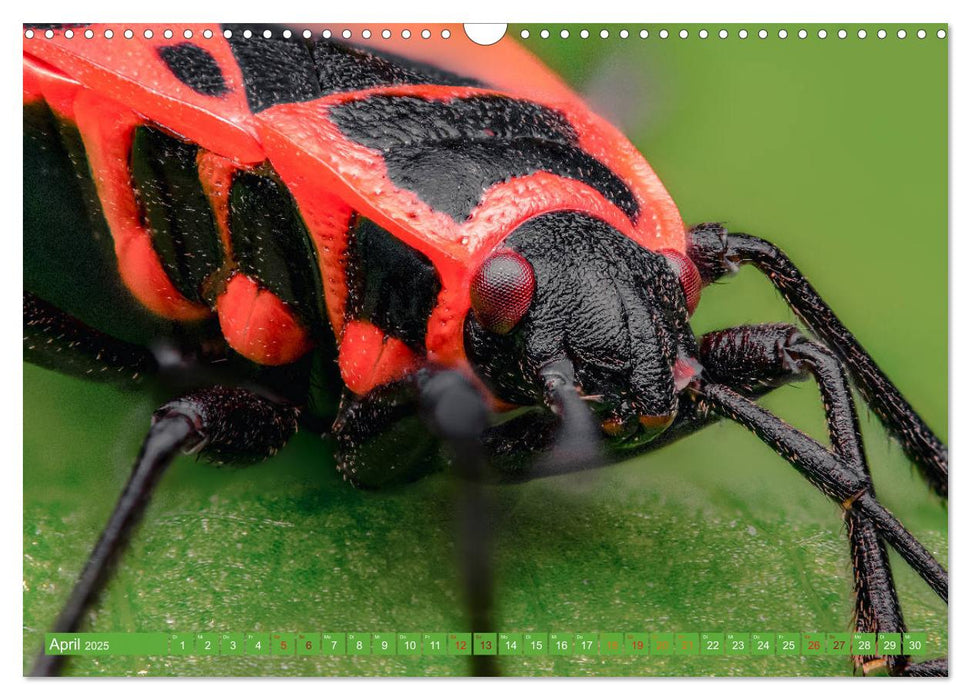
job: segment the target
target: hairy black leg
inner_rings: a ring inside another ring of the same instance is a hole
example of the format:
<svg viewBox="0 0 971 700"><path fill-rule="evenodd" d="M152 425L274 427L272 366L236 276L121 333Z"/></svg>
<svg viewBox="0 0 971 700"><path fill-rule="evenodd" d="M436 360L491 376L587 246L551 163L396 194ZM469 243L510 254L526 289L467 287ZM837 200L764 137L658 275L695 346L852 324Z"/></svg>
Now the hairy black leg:
<svg viewBox="0 0 971 700"><path fill-rule="evenodd" d="M486 480L487 462L480 437L488 425L489 413L482 396L459 372L428 367L360 397L346 391L332 432L337 441L337 467L346 479L360 487L376 488L417 479L443 466L439 449L443 442L450 452L452 471L457 478L459 563L473 632L491 631L492 583L490 548L489 506L481 482ZM473 673L477 675L496 675L495 657L472 655Z"/></svg>
<svg viewBox="0 0 971 700"><path fill-rule="evenodd" d="M943 600L947 600L947 572L901 523L870 494L868 480L849 467L834 453L807 435L787 424L760 406L722 384L699 382L694 388L702 402L712 410L748 428L780 455L788 461L816 487L843 507L856 509L874 525L880 537L898 552Z"/></svg>
<svg viewBox="0 0 971 700"><path fill-rule="evenodd" d="M809 373L815 377L823 401L831 443L837 456L869 484L868 493L873 495L873 487L859 429L858 419L847 379L840 363L829 349L804 337L795 327L787 324L765 324L729 329L707 334L700 341L701 360L710 379L737 388L752 388L760 383L774 385L782 381L797 379ZM844 509L853 566L855 594L855 621L858 632L902 632L906 631L885 548L872 524L855 509ZM853 657L855 664L867 671L886 664L891 673L899 674L907 667L908 659L902 656L870 656Z"/></svg>
<svg viewBox="0 0 971 700"><path fill-rule="evenodd" d="M213 460L240 463L259 461L276 453L297 430L297 410L268 400L246 389L211 387L165 404L154 414L151 428L144 441L130 477L64 608L51 629L55 632L71 632L79 630L84 615L107 581L111 566L124 547L131 532L142 516L155 486L168 466L180 451L200 451ZM48 656L41 652L30 675L57 675L65 656Z"/></svg>
<svg viewBox="0 0 971 700"><path fill-rule="evenodd" d="M729 233L718 224L703 224L690 231L688 254L698 267L705 283L709 283L737 270L740 264L751 264L767 275L799 318L835 353L850 371L862 395L886 427L900 442L905 452L917 465L924 478L939 495L947 496L948 454L946 446L930 429L797 268L781 250L766 241L749 235Z"/></svg>
<svg viewBox="0 0 971 700"><path fill-rule="evenodd" d="M153 355L145 348L116 339L91 328L30 292L23 292L24 359L40 366L85 379L113 383L126 387L136 387L158 370L158 365Z"/></svg>

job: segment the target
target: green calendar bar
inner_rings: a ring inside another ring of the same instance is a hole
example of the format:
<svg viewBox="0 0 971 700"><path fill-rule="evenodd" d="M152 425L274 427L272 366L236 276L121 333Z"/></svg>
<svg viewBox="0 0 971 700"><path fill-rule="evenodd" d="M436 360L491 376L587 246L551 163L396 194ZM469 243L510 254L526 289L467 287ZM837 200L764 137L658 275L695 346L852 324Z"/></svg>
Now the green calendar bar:
<svg viewBox="0 0 971 700"><path fill-rule="evenodd" d="M301 633L297 635L296 644L296 651L297 655L306 656L315 656L321 654L321 633Z"/></svg>
<svg viewBox="0 0 971 700"><path fill-rule="evenodd" d="M523 635L516 633L499 633L498 638L498 655L509 656L521 655L524 653L523 644Z"/></svg>
<svg viewBox="0 0 971 700"><path fill-rule="evenodd" d="M195 635L195 651L196 655L218 655L220 652L220 635L217 633L200 633Z"/></svg>
<svg viewBox="0 0 971 700"><path fill-rule="evenodd" d="M600 636L600 653L604 655L613 656L624 655L626 651L624 643L624 637L623 633L602 633Z"/></svg>
<svg viewBox="0 0 971 700"><path fill-rule="evenodd" d="M725 638L725 654L731 656L750 655L750 634L746 633L726 633Z"/></svg>
<svg viewBox="0 0 971 700"><path fill-rule="evenodd" d="M802 655L807 656L813 656L825 654L825 639L826 635L822 633L804 633L802 636Z"/></svg>
<svg viewBox="0 0 971 700"><path fill-rule="evenodd" d="M831 655L850 655L852 651L852 635L848 633L828 633L826 636L826 654Z"/></svg>
<svg viewBox="0 0 971 700"><path fill-rule="evenodd" d="M244 655L245 646L245 635L236 633L225 633L220 636L220 654L230 656Z"/></svg>
<svg viewBox="0 0 971 700"><path fill-rule="evenodd" d="M423 655L436 656L442 656L447 655L447 633L424 633L422 636L422 651Z"/></svg>
<svg viewBox="0 0 971 700"><path fill-rule="evenodd" d="M122 655L146 656L153 655L163 656L169 654L168 637L165 633L46 633L45 638L45 654L50 655L95 656ZM191 639L192 635L184 635L184 637Z"/></svg>
<svg viewBox="0 0 971 700"><path fill-rule="evenodd" d="M321 653L324 655L337 655L344 656L347 652L347 641L345 633L325 633L321 633Z"/></svg>
<svg viewBox="0 0 971 700"><path fill-rule="evenodd" d="M523 634L523 654L529 656L547 655L549 652L549 635L546 633L538 633L532 632Z"/></svg>
<svg viewBox="0 0 971 700"><path fill-rule="evenodd" d="M49 655L98 656L120 655L143 656L310 656L459 656L480 655L525 656L640 656L696 655L718 657L742 655L771 656L869 656L900 655L927 656L938 651L928 648L928 633L803 632L799 633L741 632L608 632L596 633L552 632L450 633L368 632L235 633L202 632L198 633L49 633L45 635L45 652Z"/></svg>
<svg viewBox="0 0 971 700"><path fill-rule="evenodd" d="M566 656L573 654L573 635L566 633L559 633L555 632L549 634L550 651L551 655Z"/></svg>
<svg viewBox="0 0 971 700"><path fill-rule="evenodd" d="M588 656L599 655L598 635L594 633L579 633L574 635L573 644L574 654Z"/></svg>
<svg viewBox="0 0 971 700"><path fill-rule="evenodd" d="M457 656L472 655L472 633L449 633L447 647L448 651L448 655Z"/></svg>
<svg viewBox="0 0 971 700"><path fill-rule="evenodd" d="M852 654L863 656L875 655L876 651L876 633L867 633L857 632L852 635Z"/></svg>
<svg viewBox="0 0 971 700"><path fill-rule="evenodd" d="M660 656L674 655L675 646L675 634L664 632L662 633L650 633L650 639L651 643L650 648L650 654Z"/></svg>
<svg viewBox="0 0 971 700"><path fill-rule="evenodd" d="M289 656L295 654L296 646L296 635L287 633L275 633L271 635L271 646L273 655L282 656Z"/></svg>
<svg viewBox="0 0 971 700"><path fill-rule="evenodd" d="M473 655L497 655L498 649L498 635L494 633L475 633L473 637Z"/></svg>
<svg viewBox="0 0 971 700"><path fill-rule="evenodd" d="M422 638L420 633L398 633L397 638L397 651L398 655L409 656L419 656L422 652Z"/></svg>
<svg viewBox="0 0 971 700"><path fill-rule="evenodd" d="M268 633L247 633L245 641L245 653L248 655L270 655L272 650L270 636Z"/></svg>
<svg viewBox="0 0 971 700"><path fill-rule="evenodd" d="M725 642L725 633L718 633L708 632L700 634L700 645L699 654L705 656L720 656L724 654Z"/></svg>
<svg viewBox="0 0 971 700"><path fill-rule="evenodd" d="M897 633L879 633L877 636L877 644L878 654L885 655L897 655L901 653L902 643L901 634Z"/></svg>
<svg viewBox="0 0 971 700"><path fill-rule="evenodd" d="M908 632L903 634L903 646L902 653L906 655L922 655L930 653L928 649L928 635L925 633L912 633Z"/></svg>
<svg viewBox="0 0 971 700"><path fill-rule="evenodd" d="M701 646L701 635L697 633L676 633L674 640L674 655L699 655Z"/></svg>
<svg viewBox="0 0 971 700"><path fill-rule="evenodd" d="M645 656L649 655L650 647L650 643L649 634L645 633L627 633L625 636L625 646L629 655L641 656Z"/></svg>
<svg viewBox="0 0 971 700"><path fill-rule="evenodd" d="M775 650L775 635L768 633L752 633L751 638L751 654L757 656L763 656L772 655Z"/></svg>
<svg viewBox="0 0 971 700"><path fill-rule="evenodd" d="M363 633L356 632L346 634L346 654L354 656L367 655L371 655L371 635L367 633Z"/></svg>

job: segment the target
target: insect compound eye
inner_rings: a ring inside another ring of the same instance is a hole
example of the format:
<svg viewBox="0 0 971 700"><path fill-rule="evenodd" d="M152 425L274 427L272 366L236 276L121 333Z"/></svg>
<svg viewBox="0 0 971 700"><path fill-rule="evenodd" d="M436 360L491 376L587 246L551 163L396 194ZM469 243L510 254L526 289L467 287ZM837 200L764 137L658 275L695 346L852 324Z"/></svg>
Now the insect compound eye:
<svg viewBox="0 0 971 700"><path fill-rule="evenodd" d="M528 312L534 295L536 283L533 269L529 262L517 252L507 249L498 251L485 260L472 279L470 293L472 311L480 325L490 332L501 335L508 334Z"/></svg>
<svg viewBox="0 0 971 700"><path fill-rule="evenodd" d="M686 300L689 315L693 314L699 302L703 284L699 271L691 259L679 251L672 249L664 249L659 252L664 256L671 267L677 275Z"/></svg>

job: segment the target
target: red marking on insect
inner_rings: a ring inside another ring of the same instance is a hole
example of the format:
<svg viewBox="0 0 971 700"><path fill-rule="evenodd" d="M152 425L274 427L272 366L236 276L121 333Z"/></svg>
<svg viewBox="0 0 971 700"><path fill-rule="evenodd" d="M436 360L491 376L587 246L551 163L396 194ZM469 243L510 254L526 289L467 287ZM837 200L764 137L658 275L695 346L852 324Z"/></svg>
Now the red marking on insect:
<svg viewBox="0 0 971 700"><path fill-rule="evenodd" d="M524 257L512 250L500 250L485 260L474 275L470 288L471 307L476 318L483 327L496 334L505 334L511 331L528 312L535 292L536 282L532 267Z"/></svg>
<svg viewBox="0 0 971 700"><path fill-rule="evenodd" d="M703 284L699 271L691 259L681 251L670 249L664 249L658 252L662 253L678 276L680 284L684 293L689 314L693 314L699 303Z"/></svg>
<svg viewBox="0 0 971 700"><path fill-rule="evenodd" d="M386 334L376 326L366 321L355 320L345 324L342 341L340 346L339 365L343 381L351 391L362 395L374 388L398 378L401 367L416 369L421 363L416 353L400 340Z"/></svg>
<svg viewBox="0 0 971 700"><path fill-rule="evenodd" d="M248 359L266 365L284 365L295 361L308 351L312 345L307 332L289 307L273 293L264 289L246 275L236 274L230 280L224 292L218 297L216 307L222 333L232 348Z"/></svg>

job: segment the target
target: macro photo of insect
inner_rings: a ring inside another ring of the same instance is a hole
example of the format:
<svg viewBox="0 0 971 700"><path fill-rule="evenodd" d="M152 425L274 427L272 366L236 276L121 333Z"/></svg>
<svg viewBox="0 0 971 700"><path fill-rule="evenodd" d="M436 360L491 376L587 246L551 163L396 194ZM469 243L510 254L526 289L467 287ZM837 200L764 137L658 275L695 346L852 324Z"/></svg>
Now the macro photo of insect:
<svg viewBox="0 0 971 700"><path fill-rule="evenodd" d="M103 676L944 676L948 675L947 27L943 25L514 25L485 41L461 25L93 25L25 25L23 42L24 364L24 675ZM50 653L51 634L63 641L135 633L162 646L142 653Z"/></svg>

